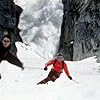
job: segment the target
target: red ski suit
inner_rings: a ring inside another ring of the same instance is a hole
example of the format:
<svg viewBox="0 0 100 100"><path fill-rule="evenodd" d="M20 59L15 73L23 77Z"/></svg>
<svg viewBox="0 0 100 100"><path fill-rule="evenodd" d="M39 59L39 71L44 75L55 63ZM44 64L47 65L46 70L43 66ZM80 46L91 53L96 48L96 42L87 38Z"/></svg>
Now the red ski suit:
<svg viewBox="0 0 100 100"><path fill-rule="evenodd" d="M61 72L62 74L63 68L65 72L68 77L70 76L70 74L66 64L64 62L56 60L56 63L55 60L51 60L47 63L46 63L45 67L47 67L52 64L53 64L52 70L53 70L59 73L60 74ZM63 63L63 64L62 65L62 63Z"/></svg>

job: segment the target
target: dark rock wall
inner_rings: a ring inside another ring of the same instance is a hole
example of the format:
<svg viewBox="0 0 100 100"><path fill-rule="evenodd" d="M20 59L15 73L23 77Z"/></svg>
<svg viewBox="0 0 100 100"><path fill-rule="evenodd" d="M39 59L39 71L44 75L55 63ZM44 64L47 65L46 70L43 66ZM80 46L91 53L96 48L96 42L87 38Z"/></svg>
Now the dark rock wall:
<svg viewBox="0 0 100 100"><path fill-rule="evenodd" d="M100 0L62 0L62 1L64 5L64 12L61 35L60 42L60 47L59 51L62 51L64 53L65 57L65 59L70 60L79 60L92 56L96 55L99 56L100 54ZM67 53L70 52L69 54Z"/></svg>
<svg viewBox="0 0 100 100"><path fill-rule="evenodd" d="M23 10L20 6L16 5L15 4L13 1L14 0L0 0L0 42L4 34L10 34L12 38L12 45L11 52L16 55L17 49L15 45L15 42L18 41L22 42L22 39L19 34L20 30L19 28L18 30L19 17L21 13Z"/></svg>

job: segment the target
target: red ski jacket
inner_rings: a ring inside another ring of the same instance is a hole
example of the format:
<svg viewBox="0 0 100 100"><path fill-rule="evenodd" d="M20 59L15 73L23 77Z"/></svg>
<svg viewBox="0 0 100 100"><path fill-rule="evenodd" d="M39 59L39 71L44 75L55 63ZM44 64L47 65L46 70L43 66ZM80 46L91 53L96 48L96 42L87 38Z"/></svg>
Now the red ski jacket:
<svg viewBox="0 0 100 100"><path fill-rule="evenodd" d="M55 60L57 61L53 60L51 60L47 63L46 63L45 67L49 67L48 66L53 64L52 69L53 70L59 73L62 73L63 69L64 69L65 72L68 77L70 76L70 74L66 64L62 61Z"/></svg>

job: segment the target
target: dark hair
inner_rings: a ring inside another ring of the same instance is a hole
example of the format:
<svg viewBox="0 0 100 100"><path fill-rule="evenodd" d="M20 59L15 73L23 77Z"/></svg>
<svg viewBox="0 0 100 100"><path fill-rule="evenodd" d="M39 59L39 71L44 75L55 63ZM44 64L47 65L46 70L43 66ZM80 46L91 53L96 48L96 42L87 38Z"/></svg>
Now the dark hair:
<svg viewBox="0 0 100 100"><path fill-rule="evenodd" d="M4 35L2 39L2 40L6 37L10 39L11 41L11 36L7 34L8 35Z"/></svg>

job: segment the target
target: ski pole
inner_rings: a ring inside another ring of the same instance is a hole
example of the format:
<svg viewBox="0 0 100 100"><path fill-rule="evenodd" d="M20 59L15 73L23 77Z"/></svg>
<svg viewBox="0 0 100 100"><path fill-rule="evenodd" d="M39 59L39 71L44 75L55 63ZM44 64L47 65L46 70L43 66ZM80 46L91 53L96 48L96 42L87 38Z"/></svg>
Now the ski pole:
<svg viewBox="0 0 100 100"><path fill-rule="evenodd" d="M38 69L43 70L43 68L33 67L25 67L23 68L32 69Z"/></svg>
<svg viewBox="0 0 100 100"><path fill-rule="evenodd" d="M78 84L80 84L78 82L72 79L72 81L73 81Z"/></svg>

